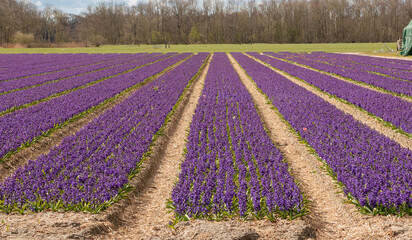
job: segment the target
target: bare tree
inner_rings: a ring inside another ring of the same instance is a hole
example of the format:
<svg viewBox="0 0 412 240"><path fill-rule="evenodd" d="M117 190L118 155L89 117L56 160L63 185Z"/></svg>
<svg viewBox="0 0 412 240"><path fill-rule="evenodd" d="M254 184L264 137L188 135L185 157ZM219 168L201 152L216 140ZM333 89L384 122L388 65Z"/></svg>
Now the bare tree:
<svg viewBox="0 0 412 240"><path fill-rule="evenodd" d="M164 44L213 43L252 43L256 42L275 43L379 42L394 41L400 36L403 28L412 19L412 0L240 0L151 0L132 6L115 3L101 3L88 7L87 12L78 16L66 14L55 8L47 8L40 11L33 5L25 1L7 0L0 0L0 44L11 42L15 33L34 35L34 41L48 43L81 42L87 45L93 44Z"/></svg>

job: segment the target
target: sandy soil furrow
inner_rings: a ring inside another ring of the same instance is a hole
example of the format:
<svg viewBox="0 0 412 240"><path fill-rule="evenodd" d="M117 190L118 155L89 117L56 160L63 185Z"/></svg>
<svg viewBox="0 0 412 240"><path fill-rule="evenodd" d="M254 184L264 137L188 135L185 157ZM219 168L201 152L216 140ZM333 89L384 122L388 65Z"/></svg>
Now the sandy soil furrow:
<svg viewBox="0 0 412 240"><path fill-rule="evenodd" d="M322 163L313 155L309 153L307 147L300 143L296 135L289 130L289 126L278 116L278 111L272 108L267 99L264 95L260 93L255 83L250 80L232 57L233 65L240 75L242 80L251 94L270 133L271 137L285 156L292 171L293 175L300 183L300 187L310 201L309 206L310 214L302 218L307 223L316 230L316 239L374 239L384 237L391 237L394 233L392 227L397 224L403 225L402 233L410 234L412 227L411 218L400 219L396 219L392 216L386 217L372 217L359 214L356 210L355 206L345 203L346 198L343 194L338 192L331 177L326 174L322 167ZM398 235L405 238L409 235Z"/></svg>
<svg viewBox="0 0 412 240"><path fill-rule="evenodd" d="M412 150L412 138L400 133L396 132L390 127L385 125L380 121L374 117L370 116L365 110L361 110L357 108L343 102L339 100L339 98L331 95L319 90L312 86L287 74L282 71L270 66L268 66L262 61L255 59L258 62L270 68L274 71L284 76L299 86L303 87L307 90L312 92L326 101L333 105L340 110L344 112L353 116L357 120L400 144L403 147Z"/></svg>
<svg viewBox="0 0 412 240"><path fill-rule="evenodd" d="M90 231L101 232L105 232L111 227L101 223L106 223L108 217L107 212L96 214L77 212L57 212L46 211L38 213L27 213L23 215L16 213L6 214L0 212L0 239L75 239L86 239L85 235L90 233ZM25 149L12 156L7 162L0 165L0 177L2 181L9 175L13 173L15 169L26 164L29 159L35 159L43 154L47 154L52 147L59 145L64 138L75 133L94 119L108 110L114 107L121 102L148 83L177 67L183 60L166 71L127 92L121 94L112 101L96 109L77 120L62 127L48 137L44 138ZM109 210L117 205L115 203Z"/></svg>
<svg viewBox="0 0 412 240"><path fill-rule="evenodd" d="M294 62L291 62L291 64L294 64L298 66L302 67L327 75L331 76L340 80L343 81L356 85L375 91L384 94L391 94L387 92L386 92L382 90L378 87L375 87L371 85L364 84L354 80L350 80L346 78L333 74L320 70L312 68L302 64ZM412 102L412 97L408 96L401 96L393 94L390 95L392 95L406 101ZM278 58L262 53L262 55L284 61L286 61L286 60Z"/></svg>

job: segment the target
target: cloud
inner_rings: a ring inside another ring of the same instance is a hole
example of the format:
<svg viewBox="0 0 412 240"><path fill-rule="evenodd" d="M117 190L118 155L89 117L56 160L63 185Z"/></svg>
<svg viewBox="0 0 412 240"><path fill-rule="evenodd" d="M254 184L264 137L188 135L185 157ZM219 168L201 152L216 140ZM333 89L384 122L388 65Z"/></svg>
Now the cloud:
<svg viewBox="0 0 412 240"><path fill-rule="evenodd" d="M87 9L85 7L81 8L67 7L59 7L60 10L65 13L75 14L79 14L83 12L87 12Z"/></svg>
<svg viewBox="0 0 412 240"><path fill-rule="evenodd" d="M50 7L55 7L66 13L75 14L79 14L82 12L86 12L87 10L87 6L90 5L94 5L93 1L89 0L69 0L71 1L64 0L32 0L40 2L41 1L41 6L37 6L41 9L42 9L49 6Z"/></svg>
<svg viewBox="0 0 412 240"><path fill-rule="evenodd" d="M133 6L137 4L138 0L128 0L127 4L130 6Z"/></svg>
<svg viewBox="0 0 412 240"><path fill-rule="evenodd" d="M147 2L147 0L69 0L71 1L65 0L32 0L36 6L37 6L41 9L42 9L47 6L57 7L59 9L66 13L79 14L82 12L87 12L87 7L90 5L96 5L102 2L106 2L111 3L111 2L118 3L124 3L128 5L129 6L135 6L137 3L142 2Z"/></svg>
<svg viewBox="0 0 412 240"><path fill-rule="evenodd" d="M137 4L140 1L138 0L113 0L115 1L111 0L91 0L89 1L93 4L97 4L102 2L111 3L111 2L118 3L125 3L129 6L133 6Z"/></svg>
<svg viewBox="0 0 412 240"><path fill-rule="evenodd" d="M102 2L113 2L110 0L93 0L89 1L93 4L96 4ZM117 2L116 0L115 2Z"/></svg>

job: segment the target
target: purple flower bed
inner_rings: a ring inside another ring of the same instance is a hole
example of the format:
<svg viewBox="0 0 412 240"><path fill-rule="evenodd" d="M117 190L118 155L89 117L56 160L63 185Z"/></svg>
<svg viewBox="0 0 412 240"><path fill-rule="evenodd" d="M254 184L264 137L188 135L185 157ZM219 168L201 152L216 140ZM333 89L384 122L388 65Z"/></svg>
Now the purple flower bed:
<svg viewBox="0 0 412 240"><path fill-rule="evenodd" d="M13 107L15 107L48 97L55 94L68 90L79 87L92 82L119 74L124 72L160 59L159 57L140 59L142 57L138 55L131 58L122 59L122 61L117 61L107 64L106 69L92 72L94 67L87 70L90 74L84 74L55 82L50 83L33 88L31 88L9 93L4 95L0 95L0 112L4 111ZM172 55L165 55L161 58L166 58ZM12 85L12 82L7 82L11 85ZM73 75L77 75L74 72Z"/></svg>
<svg viewBox="0 0 412 240"><path fill-rule="evenodd" d="M401 129L407 133L412 134L412 103L389 94L384 94L349 83L327 75L276 59L255 53L248 53L248 54L261 60L291 75L299 78L319 88L324 91L343 99L377 116Z"/></svg>
<svg viewBox="0 0 412 240"><path fill-rule="evenodd" d="M47 209L79 210L96 212L102 210L118 199L124 196L124 192L131 177L136 174L143 154L147 152L155 134L162 126L189 82L199 70L208 55L204 53L193 56L170 72L158 78L133 94L127 99L97 118L75 134L65 138L59 146L52 149L49 154L44 155L20 168L0 185L0 207L4 210L26 210L39 211ZM186 57L191 54L182 54Z"/></svg>
<svg viewBox="0 0 412 240"><path fill-rule="evenodd" d="M330 73L335 74L351 79L355 81L361 82L385 89L391 92L401 94L412 96L412 84L409 82L391 78L366 72L360 70L347 68L343 68L336 66L311 60L305 59L305 54L294 56L287 54L266 53L266 54L298 63L317 69Z"/></svg>
<svg viewBox="0 0 412 240"><path fill-rule="evenodd" d="M43 84L52 81L54 81L66 78L70 78L80 74L84 74L104 68L115 65L122 64L133 61L130 65L132 69L133 64L137 66L146 64L150 62L154 61L171 56L172 54L167 54L159 56L158 54L147 56L148 55L137 54L137 55L122 59L113 61L106 62L98 64L94 64L87 66L83 66L78 68L55 72L54 73L39 75L34 76L25 78L15 79L10 81L6 81L0 82L0 92L2 93L7 92L13 90L24 88L32 86L39 84Z"/></svg>
<svg viewBox="0 0 412 240"><path fill-rule="evenodd" d="M187 153L182 164L178 182L173 189L171 207L175 209L177 219L187 214L192 217L205 218L222 215L234 215L247 216L253 214L260 216L272 216L276 211L285 217L295 216L304 211L301 193L289 172L287 163L283 161L283 156L271 141L262 124L251 97L232 66L227 56L223 53L215 53L211 62L204 86L190 129L187 146Z"/></svg>
<svg viewBox="0 0 412 240"><path fill-rule="evenodd" d="M0 159L4 160L13 151L23 146L22 145L44 134L48 131L65 122L77 115L91 108L104 102L104 101L129 88L140 83L149 77L160 72L170 66L191 55L190 53L183 53L169 58L121 75L117 76L87 87L30 107L15 111L9 114L0 117Z"/></svg>
<svg viewBox="0 0 412 240"><path fill-rule="evenodd" d="M314 148L318 154L328 165L332 169L337 180L342 183L343 191L360 206L362 211L378 214L412 214L412 152L406 148L402 148L399 144L373 130L357 121L351 116L344 113L314 94L295 84L279 74L239 53L232 54L261 89L269 97L273 104L290 124L310 146Z"/></svg>
<svg viewBox="0 0 412 240"><path fill-rule="evenodd" d="M8 61L14 63L7 67L5 72L0 75L0 81L8 80L16 78L20 78L38 74L43 74L51 72L65 70L65 69L74 68L86 65L95 64L101 62L122 58L123 56L119 54L51 54L46 54L48 61L41 62L39 65L35 62L38 61L38 54L17 54L13 57L2 55L0 53L0 58L6 57ZM21 56L19 55L23 55L26 57L23 59L19 58L21 61L15 61L16 56ZM31 65L30 66L30 62L34 62L36 64Z"/></svg>

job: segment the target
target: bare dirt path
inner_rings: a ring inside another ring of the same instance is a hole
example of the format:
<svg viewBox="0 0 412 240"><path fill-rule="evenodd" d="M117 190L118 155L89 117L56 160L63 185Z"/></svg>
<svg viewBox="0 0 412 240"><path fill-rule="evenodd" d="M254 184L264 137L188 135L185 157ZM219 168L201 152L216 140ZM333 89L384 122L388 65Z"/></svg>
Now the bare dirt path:
<svg viewBox="0 0 412 240"><path fill-rule="evenodd" d="M326 93L313 87L308 84L289 75L282 71L275 68L271 66L267 66L264 62L254 58L258 62L270 68L274 71L280 74L296 84L303 87L307 90L312 92L326 101L333 105L340 110L344 112L353 116L357 120L384 135L399 143L403 147L412 150L412 138L400 133L396 132L390 127L383 124L382 122L371 116L364 110L359 109L343 102L337 97Z"/></svg>
<svg viewBox="0 0 412 240"><path fill-rule="evenodd" d="M107 217L106 213L96 214L69 212L54 212L46 211L38 213L28 213L24 215L15 213L9 214L0 213L0 239L64 239L68 238L81 239L92 231L98 231L95 227L99 228L101 223L107 222ZM13 155L7 162L0 164L0 177L1 181L14 172L17 168L26 164L29 159L35 159L43 154L47 154L52 147L59 145L64 138L75 133L97 117L126 99L135 92L148 83L177 67L182 61L179 62L155 77L150 79L142 84L136 86L129 91L121 93L114 99L108 103L92 111L78 119L60 128L50 136L43 138L29 147Z"/></svg>
<svg viewBox="0 0 412 240"><path fill-rule="evenodd" d="M354 80L350 80L346 78L333 74L320 70L312 68L302 64L294 62L290 63L302 67L327 75L349 83L363 87L371 90L376 91L383 94L390 94L403 100L407 101L412 102L412 97L410 96L401 96L389 93L383 90L378 87L374 87L374 86L361 83ZM273 58L284 61L286 61L286 60L278 58L265 54L262 53L262 55L264 55L268 57Z"/></svg>
<svg viewBox="0 0 412 240"><path fill-rule="evenodd" d="M393 216L385 217L373 217L362 215L356 211L356 207L352 205L345 203L346 198L343 194L338 192L331 177L326 174L322 167L322 163L313 155L309 153L307 147L300 143L295 134L289 131L289 127L277 114L277 110L271 108L271 104L267 104L267 99L258 90L256 85L246 76L244 72L235 61L232 57L231 59L234 66L248 90L251 94L268 129L271 137L285 156L292 171L293 175L300 183L300 188L304 191L310 202L309 206L310 214L302 218L310 227L316 230L316 239L370 239L389 238L395 235L405 239L412 234L412 219L409 217L402 219L397 219ZM302 82L289 78L292 81L309 90ZM400 226L401 230L396 229Z"/></svg>

